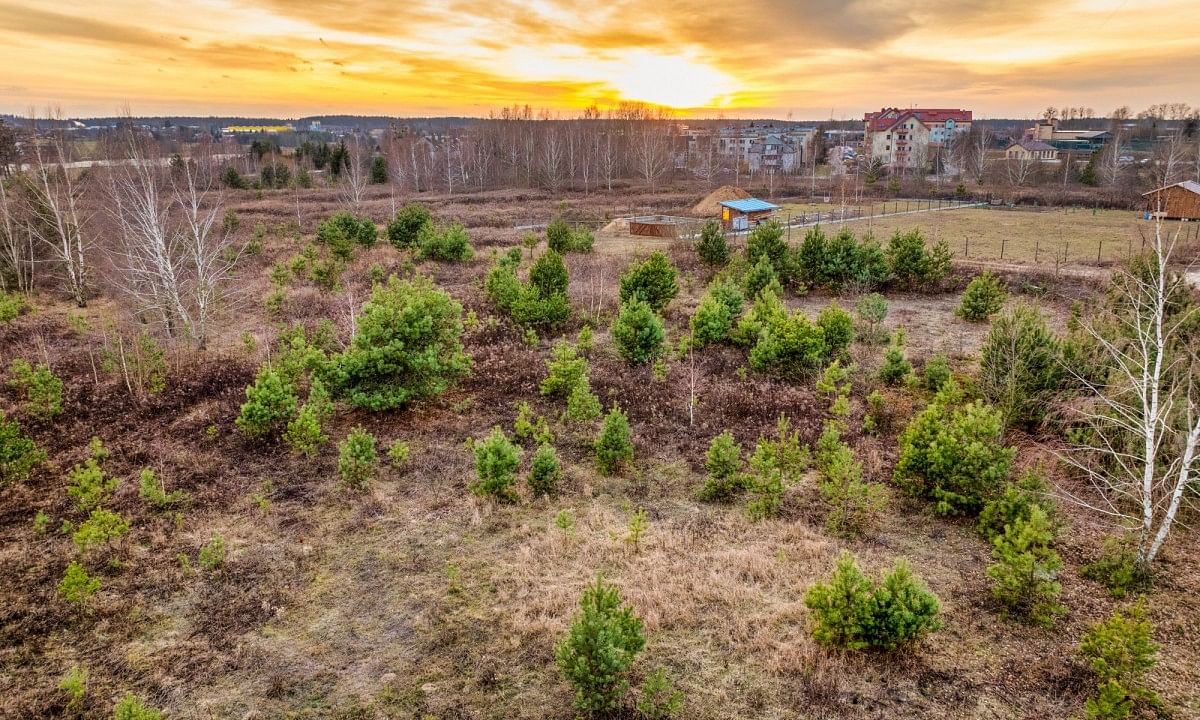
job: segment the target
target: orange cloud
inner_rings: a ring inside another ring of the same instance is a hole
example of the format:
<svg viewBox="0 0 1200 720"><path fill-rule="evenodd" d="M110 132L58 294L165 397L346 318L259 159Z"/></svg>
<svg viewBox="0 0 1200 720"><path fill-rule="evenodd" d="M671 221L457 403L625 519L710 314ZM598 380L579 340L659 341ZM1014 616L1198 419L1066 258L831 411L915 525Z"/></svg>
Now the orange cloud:
<svg viewBox="0 0 1200 720"><path fill-rule="evenodd" d="M582 0L315 0L244 0L234 5L220 0L61 0L50 10L32 0L0 0L0 111L19 112L32 105L61 104L70 115L110 114L127 102L137 113L263 114L293 116L323 112L377 113L394 115L477 114L511 103L529 103L568 114L594 102L613 103L628 99L671 105L692 113L752 116L851 117L884 104L929 104L971 107L982 116L1032 115L1048 104L1086 105L1102 112L1117 105L1143 106L1164 101L1200 102L1194 69L1200 64L1200 41L1191 30L1200 22L1200 6L1190 0L1068 0L1050 5L1014 6L1006 0L747 0L732 9L700 0L586 2Z"/></svg>

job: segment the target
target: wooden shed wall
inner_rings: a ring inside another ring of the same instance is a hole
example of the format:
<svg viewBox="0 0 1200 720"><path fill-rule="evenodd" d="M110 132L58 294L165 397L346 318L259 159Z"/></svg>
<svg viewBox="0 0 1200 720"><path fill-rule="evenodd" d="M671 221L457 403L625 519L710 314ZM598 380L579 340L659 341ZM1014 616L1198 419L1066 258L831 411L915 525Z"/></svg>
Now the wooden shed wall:
<svg viewBox="0 0 1200 720"><path fill-rule="evenodd" d="M1152 212L1158 212L1160 201L1162 205L1163 216L1167 218L1183 218L1200 220L1200 194L1191 192L1181 187L1170 187L1147 196L1147 209Z"/></svg>
<svg viewBox="0 0 1200 720"><path fill-rule="evenodd" d="M629 231L631 235L656 237L673 238L678 236L678 227L677 223L655 222L637 221L631 220L629 224Z"/></svg>

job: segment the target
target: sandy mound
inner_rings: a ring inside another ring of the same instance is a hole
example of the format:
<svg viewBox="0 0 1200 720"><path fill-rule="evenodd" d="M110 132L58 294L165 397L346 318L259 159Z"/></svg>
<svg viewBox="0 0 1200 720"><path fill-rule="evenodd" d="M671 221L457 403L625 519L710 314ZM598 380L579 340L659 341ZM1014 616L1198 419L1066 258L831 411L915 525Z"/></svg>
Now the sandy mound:
<svg viewBox="0 0 1200 720"><path fill-rule="evenodd" d="M629 230L629 222L627 218L617 218L606 225L598 232L603 233L612 234L627 233Z"/></svg>
<svg viewBox="0 0 1200 720"><path fill-rule="evenodd" d="M698 203L692 210L692 214L700 216L714 216L720 212L719 202L725 201L750 198L751 194L740 188L728 185L715 190Z"/></svg>

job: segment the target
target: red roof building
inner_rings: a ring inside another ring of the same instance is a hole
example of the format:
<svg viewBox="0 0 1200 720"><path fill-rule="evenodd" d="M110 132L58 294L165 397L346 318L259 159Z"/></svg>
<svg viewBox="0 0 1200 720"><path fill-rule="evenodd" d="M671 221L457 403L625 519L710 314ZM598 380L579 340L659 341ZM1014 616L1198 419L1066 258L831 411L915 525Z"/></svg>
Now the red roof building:
<svg viewBox="0 0 1200 720"><path fill-rule="evenodd" d="M955 136L970 130L974 114L970 110L933 108L883 108L877 112L872 112L864 114L865 145L871 156L893 166L910 166L922 164L922 157L927 162L931 146L938 147L948 145Z"/></svg>

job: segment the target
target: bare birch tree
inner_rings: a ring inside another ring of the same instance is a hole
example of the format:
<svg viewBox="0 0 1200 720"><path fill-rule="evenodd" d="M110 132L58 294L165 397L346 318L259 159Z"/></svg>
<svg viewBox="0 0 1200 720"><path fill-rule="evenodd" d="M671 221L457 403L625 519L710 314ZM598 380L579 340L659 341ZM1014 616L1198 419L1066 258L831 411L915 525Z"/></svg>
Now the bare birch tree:
<svg viewBox="0 0 1200 720"><path fill-rule="evenodd" d="M169 337L192 332L192 319L185 301L187 276L185 269L184 234L173 225L170 216L172 197L163 162L148 139L139 136L130 123L121 132L120 152L125 158L115 158L111 164L109 191L109 213L118 228L121 246L115 255L118 283L122 291L132 299L139 315L157 317Z"/></svg>
<svg viewBox="0 0 1200 720"><path fill-rule="evenodd" d="M992 132L990 128L979 126L978 131L973 127L969 136L972 140L965 145L970 149L964 165L976 183L981 184L986 177L990 162L989 152L992 141Z"/></svg>
<svg viewBox="0 0 1200 720"><path fill-rule="evenodd" d="M352 134L346 148L346 167L344 173L344 190L347 202L357 211L365 198L367 187L370 181L370 165L372 153L369 142L365 142L356 134Z"/></svg>
<svg viewBox="0 0 1200 720"><path fill-rule="evenodd" d="M14 216L14 201L11 199L4 180L0 177L0 289L7 291L30 292L33 284L33 260L29 234L22 231Z"/></svg>
<svg viewBox="0 0 1200 720"><path fill-rule="evenodd" d="M1039 168L1039 161L1029 156L1017 156L1007 160L1004 167L1008 179L1011 184L1018 187L1024 186L1037 172Z"/></svg>
<svg viewBox="0 0 1200 720"><path fill-rule="evenodd" d="M599 155L599 166L605 181L606 188L610 193L613 188L613 181L618 171L618 149L614 144L612 124L610 123L603 129L604 137L600 140Z"/></svg>
<svg viewBox="0 0 1200 720"><path fill-rule="evenodd" d="M542 131L541 141L538 145L538 156L539 174L544 188L553 192L559 191L563 183L563 167L566 148L563 130L555 120L543 119L537 123Z"/></svg>
<svg viewBox="0 0 1200 720"><path fill-rule="evenodd" d="M29 216L26 229L37 245L45 249L55 262L61 273L63 287L79 307L86 306L92 271L89 260L93 244L85 233L86 218L82 198L85 191L82 182L76 180L67 166L69 155L65 139L60 131L52 134L47 143L32 143L32 162L26 179L30 197Z"/></svg>
<svg viewBox="0 0 1200 720"><path fill-rule="evenodd" d="M1106 145L1101 155L1101 164L1102 177L1106 185L1116 185L1122 177L1121 145L1122 139L1122 131L1118 128L1113 134L1113 140Z"/></svg>
<svg viewBox="0 0 1200 720"><path fill-rule="evenodd" d="M652 187L656 182L668 169L671 163L669 125L659 116L634 121L631 134L632 150L633 159L639 178Z"/></svg>
<svg viewBox="0 0 1200 720"><path fill-rule="evenodd" d="M383 149L386 156L389 175L389 179L395 189L403 190L408 183L411 170L408 156L400 135L401 130L393 126L389 130L388 136Z"/></svg>
<svg viewBox="0 0 1200 720"><path fill-rule="evenodd" d="M1156 144L1153 157L1155 182L1157 187L1171 185L1184 179L1187 174L1187 149L1186 142L1181 131L1175 130L1165 139Z"/></svg>
<svg viewBox="0 0 1200 720"><path fill-rule="evenodd" d="M235 246L233 238L226 230L221 222L224 197L211 159L200 155L185 163L174 180L174 199L181 212L182 235L181 244L191 277L187 286L192 314L190 330L200 349L206 348L213 316L234 298L229 282L235 265L245 246Z"/></svg>
<svg viewBox="0 0 1200 720"><path fill-rule="evenodd" d="M1085 390L1087 402L1075 411L1087 431L1073 434L1073 446L1060 456L1088 480L1088 491L1082 494L1059 488L1064 497L1108 516L1121 525L1133 529L1138 562L1146 568L1155 560L1177 519L1181 506L1189 500L1188 488L1197 481L1197 447L1200 442L1200 390L1197 339L1186 327L1194 324L1200 309L1184 276L1171 269L1172 253L1180 234L1167 238L1161 219L1156 221L1153 242L1144 263L1120 272L1113 284L1115 302L1111 312L1081 324L1108 370L1105 379L1091 379L1074 368L1068 368Z"/></svg>

